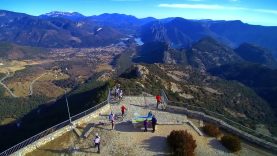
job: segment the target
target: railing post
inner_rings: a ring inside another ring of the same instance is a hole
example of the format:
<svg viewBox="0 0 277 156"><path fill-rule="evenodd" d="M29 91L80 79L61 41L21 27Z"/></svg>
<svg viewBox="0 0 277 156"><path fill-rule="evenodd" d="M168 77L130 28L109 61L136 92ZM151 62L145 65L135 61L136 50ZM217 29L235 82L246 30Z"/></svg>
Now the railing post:
<svg viewBox="0 0 277 156"><path fill-rule="evenodd" d="M111 92L109 87L108 89L108 94L107 99L108 105L110 102L110 94Z"/></svg>

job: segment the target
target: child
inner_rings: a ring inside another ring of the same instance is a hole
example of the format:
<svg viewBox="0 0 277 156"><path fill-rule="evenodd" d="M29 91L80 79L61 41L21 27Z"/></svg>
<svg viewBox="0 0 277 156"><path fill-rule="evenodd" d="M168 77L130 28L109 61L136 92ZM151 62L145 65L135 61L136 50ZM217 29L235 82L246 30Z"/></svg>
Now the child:
<svg viewBox="0 0 277 156"><path fill-rule="evenodd" d="M144 121L144 132L147 132L147 125L148 123L146 118Z"/></svg>

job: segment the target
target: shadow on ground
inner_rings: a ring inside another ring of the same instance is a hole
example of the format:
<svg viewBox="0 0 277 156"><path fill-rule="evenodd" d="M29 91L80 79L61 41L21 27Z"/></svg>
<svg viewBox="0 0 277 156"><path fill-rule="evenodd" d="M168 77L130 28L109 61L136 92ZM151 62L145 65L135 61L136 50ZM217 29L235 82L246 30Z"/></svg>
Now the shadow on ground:
<svg viewBox="0 0 277 156"><path fill-rule="evenodd" d="M82 153L97 153L97 151L94 147L90 147L80 148L75 149L72 147L68 147L70 148L58 149L38 149L46 152L49 152L61 155L71 155L78 152L79 154L79 152Z"/></svg>
<svg viewBox="0 0 277 156"><path fill-rule="evenodd" d="M125 132L143 132L143 130L139 128L134 128L132 124L133 123L127 122L123 122L115 124L115 129L116 131Z"/></svg>
<svg viewBox="0 0 277 156"><path fill-rule="evenodd" d="M154 155L158 156L167 155L171 155L169 151L169 149L166 141L166 137L158 136L154 136L144 141L142 146L143 146L144 149L157 153Z"/></svg>
<svg viewBox="0 0 277 156"><path fill-rule="evenodd" d="M218 140L214 139L213 139L209 141L208 145L210 145L210 147L220 151L223 151L225 153L229 153L231 152L227 150Z"/></svg>

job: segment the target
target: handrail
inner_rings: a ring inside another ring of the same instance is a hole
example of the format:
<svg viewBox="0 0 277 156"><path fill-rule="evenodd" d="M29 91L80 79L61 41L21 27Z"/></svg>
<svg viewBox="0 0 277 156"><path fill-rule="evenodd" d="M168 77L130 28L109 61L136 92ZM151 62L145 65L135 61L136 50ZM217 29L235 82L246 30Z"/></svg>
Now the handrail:
<svg viewBox="0 0 277 156"><path fill-rule="evenodd" d="M121 90L123 90L123 96L136 96L143 95L144 91L145 93L160 94L160 89L156 88L149 89L145 88L128 88L120 87ZM110 94L113 95L115 94L115 88L111 88L111 90Z"/></svg>
<svg viewBox="0 0 277 156"><path fill-rule="evenodd" d="M0 156L5 156L11 154L20 149L26 146L26 144L28 145L41 138L49 134L55 129L55 131L59 129L64 127L64 126L69 124L70 123L69 120L67 120L63 122L53 126L33 136L32 137L25 140L13 146L1 153L0 152ZM61 126L63 127L60 127Z"/></svg>
<svg viewBox="0 0 277 156"><path fill-rule="evenodd" d="M50 134L55 131L65 127L71 123L69 122L71 121L67 120L63 122L53 126L31 137L13 146L6 150L1 153L0 152L0 156L7 156L17 151L22 148L27 146L36 141ZM107 104L108 104L106 99L105 101L102 102L82 112L71 117L72 121L75 121L98 109L99 108Z"/></svg>
<svg viewBox="0 0 277 156"><path fill-rule="evenodd" d="M0 156L5 156L9 155L30 144L44 137L53 132L62 128L70 124L69 120L67 120L63 122L53 126L44 131L41 132L32 137L25 140L0 153ZM226 120L233 123L237 125L241 128L242 127L248 130L249 131L254 132L254 134L263 135L261 136L269 137L275 141L277 140L277 139L276 139L264 134L258 133L254 130L249 128L234 121L225 117L223 114L221 114L208 110L205 108L197 106L186 104L186 106L189 107L193 107L198 108L204 110L203 112L201 111L194 111L195 112L201 113L207 116L209 116L210 115L206 115L205 111L211 113L211 114L215 114L219 116L225 120L226 122ZM106 100L82 112L71 117L73 122L83 117L97 109L109 103L110 101L110 97L112 93L109 88L109 90L108 95ZM186 103L181 102L171 101L168 99L166 94L164 90L160 90L160 93L163 98L165 104L168 105L168 103L179 103L184 104ZM182 107L173 106L169 106L179 109L181 109ZM190 111L192 111L194 110L189 110L188 108L184 108ZM219 119L216 117L210 116L216 119ZM244 130L240 129L241 130L244 132L245 132ZM250 134L246 132L247 134L251 135Z"/></svg>
<svg viewBox="0 0 277 156"><path fill-rule="evenodd" d="M183 103L181 104L186 104L184 105L188 107L185 108L189 107L193 107L198 108L203 110L203 112L208 112L215 115L220 116L221 120L223 118L226 122L226 120L233 123L234 124L235 124L240 127L247 129L247 130L252 132L256 134L257 135L261 135L269 138L266 139L274 140L272 141L277 142L277 138L276 140L275 138L265 134L260 133L250 128L243 125L225 117L225 115L215 112L214 112L202 107L190 105L188 104ZM170 102L175 103L181 103L181 102L170 101Z"/></svg>
<svg viewBox="0 0 277 156"><path fill-rule="evenodd" d="M193 110L188 108L188 107L192 107L197 108L203 111L194 111L196 112L200 112L206 114L205 112L207 112L213 116L211 117L215 117L217 119L219 117L221 117L218 119L223 119L223 121L228 121L227 123L231 124L230 123L230 121L233 125L237 125L234 127L237 127L244 132L251 134L249 131L252 132L252 135L264 138L265 139L268 141L273 143L276 144L277 140L276 138L269 136L265 134L260 133L252 129L234 121L225 117L225 115L215 112L214 112L202 107L196 106L191 105L183 102L179 102L173 101L168 100L166 93L162 89L162 95L167 102L167 104L170 103L177 103L182 104L187 107L186 108L186 109L191 110ZM217 117L214 116L219 116ZM178 108L177 106L176 108Z"/></svg>

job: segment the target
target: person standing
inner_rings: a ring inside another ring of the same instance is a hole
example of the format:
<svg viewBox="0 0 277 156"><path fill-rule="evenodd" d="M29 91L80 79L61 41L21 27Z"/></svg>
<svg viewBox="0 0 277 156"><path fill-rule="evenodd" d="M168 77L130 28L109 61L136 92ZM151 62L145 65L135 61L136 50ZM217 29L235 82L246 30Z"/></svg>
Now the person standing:
<svg viewBox="0 0 277 156"><path fill-rule="evenodd" d="M115 96L116 94L116 99L119 98L119 94L120 90L119 88L116 88L115 92L116 92Z"/></svg>
<svg viewBox="0 0 277 156"><path fill-rule="evenodd" d="M100 135L99 137L98 133L96 133L96 137L95 137L94 141L95 147L94 145L95 149L97 146L97 153L100 153Z"/></svg>
<svg viewBox="0 0 277 156"><path fill-rule="evenodd" d="M111 111L111 114L109 116L109 120L111 121L112 129L114 129L114 124L115 118L113 113Z"/></svg>
<svg viewBox="0 0 277 156"><path fill-rule="evenodd" d="M144 121L144 132L145 132L149 131L147 130L147 126L148 122L146 118Z"/></svg>
<svg viewBox="0 0 277 156"><path fill-rule="evenodd" d="M121 109L122 117L124 117L125 111L126 110L128 109L123 105L122 104Z"/></svg>
<svg viewBox="0 0 277 156"><path fill-rule="evenodd" d="M161 102L161 96L159 95L156 96L157 106L156 105L157 108L158 110L158 107Z"/></svg>
<svg viewBox="0 0 277 156"><path fill-rule="evenodd" d="M153 131L152 131L154 134L156 126L157 122L157 120L155 116L156 115L153 115L152 120L152 125Z"/></svg>
<svg viewBox="0 0 277 156"><path fill-rule="evenodd" d="M123 96L123 90L120 90L119 93L119 99L122 100Z"/></svg>

